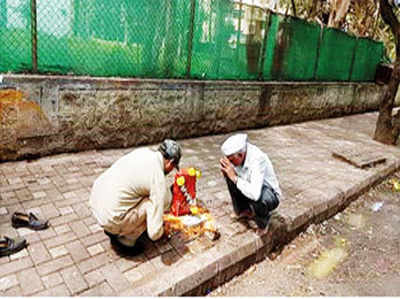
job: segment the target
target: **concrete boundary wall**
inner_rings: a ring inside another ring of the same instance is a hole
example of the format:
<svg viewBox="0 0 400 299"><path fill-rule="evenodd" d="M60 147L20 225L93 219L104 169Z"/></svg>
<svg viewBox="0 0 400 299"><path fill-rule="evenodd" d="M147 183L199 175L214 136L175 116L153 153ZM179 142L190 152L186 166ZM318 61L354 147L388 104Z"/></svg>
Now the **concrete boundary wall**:
<svg viewBox="0 0 400 299"><path fill-rule="evenodd" d="M298 122L377 110L382 86L371 83L271 82L168 80L102 78L26 75L7 75L3 74L0 79L0 161L42 156L57 153L95 149L130 147L137 145L156 143L167 137L179 139L210 134L225 133L238 130Z"/></svg>

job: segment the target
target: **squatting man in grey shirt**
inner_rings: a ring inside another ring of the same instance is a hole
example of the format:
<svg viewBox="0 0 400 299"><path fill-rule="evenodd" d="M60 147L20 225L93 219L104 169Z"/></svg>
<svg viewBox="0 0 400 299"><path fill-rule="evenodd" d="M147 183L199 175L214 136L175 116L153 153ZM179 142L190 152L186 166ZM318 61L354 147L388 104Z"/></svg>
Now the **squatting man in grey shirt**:
<svg viewBox="0 0 400 299"><path fill-rule="evenodd" d="M260 231L267 227L270 217L270 212L278 207L282 195L276 175L271 162L266 153L262 152L259 148L247 141L247 134L237 134L230 137L222 144L221 149L224 156L220 161L220 168L225 178L232 201L234 212L239 217L250 217L254 219Z"/></svg>

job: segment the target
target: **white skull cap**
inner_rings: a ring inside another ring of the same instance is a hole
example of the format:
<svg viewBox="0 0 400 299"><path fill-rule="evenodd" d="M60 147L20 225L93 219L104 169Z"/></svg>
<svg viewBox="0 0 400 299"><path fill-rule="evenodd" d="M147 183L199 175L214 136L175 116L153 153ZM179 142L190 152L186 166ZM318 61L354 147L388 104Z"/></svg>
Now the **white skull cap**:
<svg viewBox="0 0 400 299"><path fill-rule="evenodd" d="M221 149L222 152L225 156L229 156L237 153L246 148L248 136L244 133L241 133L233 135L232 136L225 140L226 141L222 144Z"/></svg>
<svg viewBox="0 0 400 299"><path fill-rule="evenodd" d="M160 145L158 149L162 154L164 158L168 159L173 161L177 170L179 170L179 163L181 158L182 152L180 145L174 140L170 139L165 139Z"/></svg>

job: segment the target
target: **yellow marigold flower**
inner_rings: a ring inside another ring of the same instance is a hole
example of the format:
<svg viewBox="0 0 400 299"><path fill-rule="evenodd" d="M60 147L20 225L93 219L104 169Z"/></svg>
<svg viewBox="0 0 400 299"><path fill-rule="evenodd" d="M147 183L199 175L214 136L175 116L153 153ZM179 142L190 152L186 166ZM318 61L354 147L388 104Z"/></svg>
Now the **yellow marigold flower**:
<svg viewBox="0 0 400 299"><path fill-rule="evenodd" d="M201 176L202 175L200 170L196 170L196 176L198 180Z"/></svg>
<svg viewBox="0 0 400 299"><path fill-rule="evenodd" d="M178 177L176 181L178 186L183 186L185 183L185 178L183 176L179 176L181 177Z"/></svg>
<svg viewBox="0 0 400 299"><path fill-rule="evenodd" d="M195 176L196 175L196 171L195 168L191 167L193 168L189 168L188 170L188 174L191 176Z"/></svg>
<svg viewBox="0 0 400 299"><path fill-rule="evenodd" d="M196 206L192 206L191 205L190 210L193 215L195 215L199 213L199 208Z"/></svg>

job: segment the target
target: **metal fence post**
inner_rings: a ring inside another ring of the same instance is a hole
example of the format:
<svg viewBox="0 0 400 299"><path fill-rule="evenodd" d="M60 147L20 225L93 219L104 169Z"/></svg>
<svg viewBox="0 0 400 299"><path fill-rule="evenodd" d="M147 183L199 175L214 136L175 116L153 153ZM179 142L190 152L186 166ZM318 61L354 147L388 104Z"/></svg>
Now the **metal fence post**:
<svg viewBox="0 0 400 299"><path fill-rule="evenodd" d="M351 81L352 75L354 68L356 54L358 47L359 42L359 38L357 38L355 42L355 45L353 50L351 64L350 68L349 73L348 81Z"/></svg>
<svg viewBox="0 0 400 299"><path fill-rule="evenodd" d="M196 4L196 0L191 0L190 22L189 26L190 26L189 30L188 43L188 53L187 62L186 77L190 79L191 73L192 53L193 45L194 25L195 18Z"/></svg>
<svg viewBox="0 0 400 299"><path fill-rule="evenodd" d="M32 46L31 44L32 52L32 69L35 74L38 70L38 68L37 61L38 63L37 50L37 9L36 0L31 0L31 38Z"/></svg>
<svg viewBox="0 0 400 299"><path fill-rule="evenodd" d="M266 15L264 27L264 36L261 51L261 58L259 62L259 69L258 80L262 80L263 79L264 69L265 58L266 52L266 48L268 41L268 36L271 18L271 13L268 9L266 12Z"/></svg>
<svg viewBox="0 0 400 299"><path fill-rule="evenodd" d="M236 37L236 60L239 61L239 57L240 43L241 32L242 8L243 4L242 1L244 0L240 0L239 7L238 27L238 29Z"/></svg>
<svg viewBox="0 0 400 299"><path fill-rule="evenodd" d="M317 46L317 52L316 57L313 74L313 80L316 81L317 81L317 74L319 62L320 57L321 47L322 44L325 31L324 27L325 26L321 25L320 34Z"/></svg>

